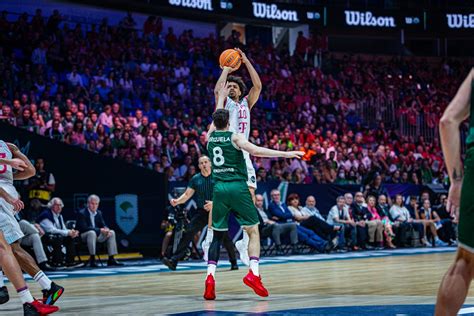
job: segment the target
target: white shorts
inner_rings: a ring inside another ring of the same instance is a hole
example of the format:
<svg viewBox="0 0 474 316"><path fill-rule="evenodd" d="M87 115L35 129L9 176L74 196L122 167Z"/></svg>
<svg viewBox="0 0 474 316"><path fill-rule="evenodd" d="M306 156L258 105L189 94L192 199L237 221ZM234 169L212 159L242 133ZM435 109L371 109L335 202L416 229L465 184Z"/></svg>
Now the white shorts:
<svg viewBox="0 0 474 316"><path fill-rule="evenodd" d="M256 172L254 167L250 158L250 156L247 152L243 151L246 164L247 168L248 179L247 183L248 187L251 187L255 189L257 188L256 176Z"/></svg>
<svg viewBox="0 0 474 316"><path fill-rule="evenodd" d="M2 198L0 198L0 230L3 234L8 244L11 244L25 236L22 232L18 222L14 216L14 209L12 205L7 202ZM15 198L17 198L18 194L13 186L9 187L2 186L9 194Z"/></svg>

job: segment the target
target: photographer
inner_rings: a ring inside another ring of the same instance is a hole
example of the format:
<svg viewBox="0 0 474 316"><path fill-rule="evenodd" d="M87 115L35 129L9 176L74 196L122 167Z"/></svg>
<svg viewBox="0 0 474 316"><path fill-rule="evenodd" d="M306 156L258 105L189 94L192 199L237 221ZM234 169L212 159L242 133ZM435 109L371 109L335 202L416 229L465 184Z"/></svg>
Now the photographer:
<svg viewBox="0 0 474 316"><path fill-rule="evenodd" d="M192 177L185 192L178 198L170 200L170 204L174 207L187 202L194 194L197 206L197 211L195 215L191 220L189 224L186 228L175 252L171 258L163 257L163 263L172 270L175 270L179 260L180 260L185 256L187 247L197 232L203 229L208 222L208 212L204 207L206 201L212 201L213 183L211 175L211 163L209 157L205 156L201 156L199 159L199 165L200 173L199 173ZM231 270L238 270L234 246L227 234L223 244L227 250L231 264Z"/></svg>

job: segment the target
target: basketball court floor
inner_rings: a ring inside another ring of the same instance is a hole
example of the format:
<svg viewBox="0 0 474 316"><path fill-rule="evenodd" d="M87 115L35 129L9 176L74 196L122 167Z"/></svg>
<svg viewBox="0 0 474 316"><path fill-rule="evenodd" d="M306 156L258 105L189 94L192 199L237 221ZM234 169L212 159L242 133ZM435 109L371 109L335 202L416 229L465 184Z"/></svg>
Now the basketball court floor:
<svg viewBox="0 0 474 316"><path fill-rule="evenodd" d="M89 269L50 273L52 278L67 289L58 304L61 308L60 315L230 315L238 314L283 315L295 314L320 315L433 315L435 298L441 278L453 260L455 248L422 248L323 255L306 255L286 257L270 257L262 259L261 270L262 278L270 293L268 298L258 297L241 282L247 270L242 264L239 271L229 271L230 265L225 259L220 262L216 278L217 300L208 302L202 298L206 267L205 262L188 262L180 264L177 271L171 272L157 260L142 260L138 262L127 262L125 267ZM0 307L0 315L21 315L19 300L9 283L11 301ZM460 314L474 314L474 289L470 290L468 299ZM33 294L40 294L39 286L29 280L29 284Z"/></svg>

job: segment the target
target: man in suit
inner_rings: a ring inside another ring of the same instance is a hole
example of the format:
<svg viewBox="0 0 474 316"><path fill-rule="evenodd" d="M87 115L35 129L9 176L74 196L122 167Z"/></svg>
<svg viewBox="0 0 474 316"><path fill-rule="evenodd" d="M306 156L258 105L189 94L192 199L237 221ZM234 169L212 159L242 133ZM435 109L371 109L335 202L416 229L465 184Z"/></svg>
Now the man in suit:
<svg viewBox="0 0 474 316"><path fill-rule="evenodd" d="M259 229L261 234L261 238L265 238L271 236L275 243L277 255L284 255L283 251L281 247L281 235L289 234L292 247L292 254L297 254L298 252L297 246L298 242L297 228L297 224L293 222L291 223L279 223L269 218L268 213L264 209L264 199L262 195L258 194L257 193L255 205L257 209L259 217L260 222Z"/></svg>
<svg viewBox="0 0 474 316"><path fill-rule="evenodd" d="M59 197L54 197L47 205L48 209L44 210L37 219L37 221L46 234L46 244L51 245L53 249L53 262L59 265L65 264L68 267L74 268L83 266L83 264L77 263L74 262L75 254L75 250L74 239L79 236L79 231L72 229L67 229L63 217L61 213L64 206L63 202ZM64 263L64 256L62 250L63 244L66 250L66 259Z"/></svg>
<svg viewBox="0 0 474 316"><path fill-rule="evenodd" d="M328 252L337 246L332 240L328 241L323 239L311 230L300 225L297 225L297 230L298 240L303 243L313 248L322 253ZM271 215L273 220L279 223L296 223L291 212L288 208L286 204L281 202L281 196L278 190L275 189L271 191L271 202L269 205L268 210Z"/></svg>
<svg viewBox="0 0 474 316"><path fill-rule="evenodd" d="M101 199L96 195L90 195L87 200L87 207L78 212L76 227L81 234L82 240L87 243L90 256L89 263L88 263L90 267L97 267L97 264L95 260L96 248L96 243L106 243L109 257L107 263L108 266L119 266L124 264L117 261L114 257L117 253L117 248L115 232L107 227L103 218L102 213L98 208Z"/></svg>

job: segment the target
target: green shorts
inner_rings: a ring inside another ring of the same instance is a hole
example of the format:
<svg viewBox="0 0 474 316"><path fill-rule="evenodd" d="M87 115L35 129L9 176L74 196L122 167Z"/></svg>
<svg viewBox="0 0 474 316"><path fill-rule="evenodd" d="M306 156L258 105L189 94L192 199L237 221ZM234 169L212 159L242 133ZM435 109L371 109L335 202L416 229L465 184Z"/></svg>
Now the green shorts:
<svg viewBox="0 0 474 316"><path fill-rule="evenodd" d="M458 229L458 238L460 246L473 253L474 253L474 177L474 146L472 146L468 149L464 165L464 175L461 196L460 211Z"/></svg>
<svg viewBox="0 0 474 316"><path fill-rule="evenodd" d="M212 222L212 228L217 231L228 231L228 226L229 216L232 211L237 221L241 226L246 227L259 224L259 220L256 208L253 203L249 189L245 181L237 181L227 182L219 181L214 184L213 197Z"/></svg>

